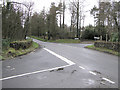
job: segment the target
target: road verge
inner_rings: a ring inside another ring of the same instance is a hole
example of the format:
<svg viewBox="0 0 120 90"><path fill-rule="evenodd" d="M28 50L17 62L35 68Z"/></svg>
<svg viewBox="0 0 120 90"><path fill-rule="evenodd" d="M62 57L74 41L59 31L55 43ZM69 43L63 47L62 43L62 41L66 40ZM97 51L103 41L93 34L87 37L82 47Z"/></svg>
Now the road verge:
<svg viewBox="0 0 120 90"><path fill-rule="evenodd" d="M96 47L93 45L87 45L89 46L84 47L90 49L95 50L106 53L118 56L120 56L120 53L119 53L116 51L104 48L100 48Z"/></svg>
<svg viewBox="0 0 120 90"><path fill-rule="evenodd" d="M6 50L4 50L2 51L2 55L0 56L2 60L4 60L14 58L20 56L25 55L33 51L38 48L39 48L39 44L35 43L37 42L32 42L31 46L28 48L24 49L20 48L19 50L15 50L15 49L10 47Z"/></svg>

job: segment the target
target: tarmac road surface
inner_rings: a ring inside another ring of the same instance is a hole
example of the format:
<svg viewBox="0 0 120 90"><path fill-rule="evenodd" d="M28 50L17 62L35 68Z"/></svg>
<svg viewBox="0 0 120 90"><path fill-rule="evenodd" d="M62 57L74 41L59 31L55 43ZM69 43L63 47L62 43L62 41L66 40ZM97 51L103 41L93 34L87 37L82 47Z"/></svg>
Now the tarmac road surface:
<svg viewBox="0 0 120 90"><path fill-rule="evenodd" d="M0 79L2 82L3 88L117 88L118 86L118 57L113 55L108 54L97 51L84 48L84 47L89 44L70 44L52 43L39 41L34 39L34 41L40 44L41 48L37 50L26 55L9 60L2 61L3 78L1 79Z"/></svg>

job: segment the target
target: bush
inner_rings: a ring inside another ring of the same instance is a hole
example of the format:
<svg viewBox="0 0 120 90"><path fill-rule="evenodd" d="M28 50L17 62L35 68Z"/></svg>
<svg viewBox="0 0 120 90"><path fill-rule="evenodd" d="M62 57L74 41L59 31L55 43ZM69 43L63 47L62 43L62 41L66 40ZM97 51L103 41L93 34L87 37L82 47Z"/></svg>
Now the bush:
<svg viewBox="0 0 120 90"><path fill-rule="evenodd" d="M32 44L33 41L30 39L27 40L17 41L15 41L10 43L10 47L16 49L14 50L19 50L20 48L25 49L29 48Z"/></svg>
<svg viewBox="0 0 120 90"><path fill-rule="evenodd" d="M91 25L90 25L86 27L85 30L84 32L83 30L82 39L89 39L94 40L94 36L99 36L98 33L97 29L96 31L95 28Z"/></svg>
<svg viewBox="0 0 120 90"><path fill-rule="evenodd" d="M10 40L8 39L2 39L2 48L3 50L7 49L10 43Z"/></svg>
<svg viewBox="0 0 120 90"><path fill-rule="evenodd" d="M120 51L120 47L119 49L120 43L116 42L110 42L98 41L100 42L95 42L94 45L96 47L98 47L110 49L116 51Z"/></svg>
<svg viewBox="0 0 120 90"><path fill-rule="evenodd" d="M112 37L110 41L114 42L118 42L118 37L119 39L118 33L114 33L113 32Z"/></svg>

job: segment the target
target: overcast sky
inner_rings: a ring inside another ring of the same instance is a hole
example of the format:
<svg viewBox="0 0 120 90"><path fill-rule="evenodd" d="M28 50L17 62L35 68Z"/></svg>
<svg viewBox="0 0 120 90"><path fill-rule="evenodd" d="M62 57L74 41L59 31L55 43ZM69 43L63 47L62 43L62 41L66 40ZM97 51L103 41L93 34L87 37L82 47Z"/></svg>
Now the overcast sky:
<svg viewBox="0 0 120 90"><path fill-rule="evenodd" d="M46 9L44 10L49 11L49 8L51 4L51 2L55 2L57 6L58 4L60 1L61 0L12 0L10 1L24 2L22 3L27 2L34 2L33 11L34 12L38 12L39 13L43 8L44 6L45 8ZM98 0L87 0L84 2L85 6L84 4L85 8L84 6L84 11L87 11L93 8L94 5L98 5ZM70 14L69 9L68 11L70 1L73 1L71 0L65 0L66 6L65 20L65 24L70 25ZM92 24L93 26L94 20L92 15L90 15L90 12L86 12L85 15L85 23L84 21L85 24L84 25L86 26L90 24Z"/></svg>

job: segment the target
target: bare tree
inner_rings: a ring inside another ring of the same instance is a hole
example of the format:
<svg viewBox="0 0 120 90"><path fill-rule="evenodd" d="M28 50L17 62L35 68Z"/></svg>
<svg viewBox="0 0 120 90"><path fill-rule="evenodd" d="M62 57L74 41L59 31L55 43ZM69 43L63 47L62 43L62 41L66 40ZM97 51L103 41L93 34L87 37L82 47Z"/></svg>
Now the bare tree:
<svg viewBox="0 0 120 90"><path fill-rule="evenodd" d="M74 6L71 4L70 3L69 8L71 15L71 22L70 31L70 35L71 37L75 37L74 30L76 23L76 15L75 11L76 11Z"/></svg>
<svg viewBox="0 0 120 90"><path fill-rule="evenodd" d="M26 6L28 11L27 12L27 16L26 21L25 25L26 23L25 28L25 34L24 39L26 39L26 37L30 28L30 20L32 9L32 8L34 4L33 2L29 2L29 3L24 6Z"/></svg>

